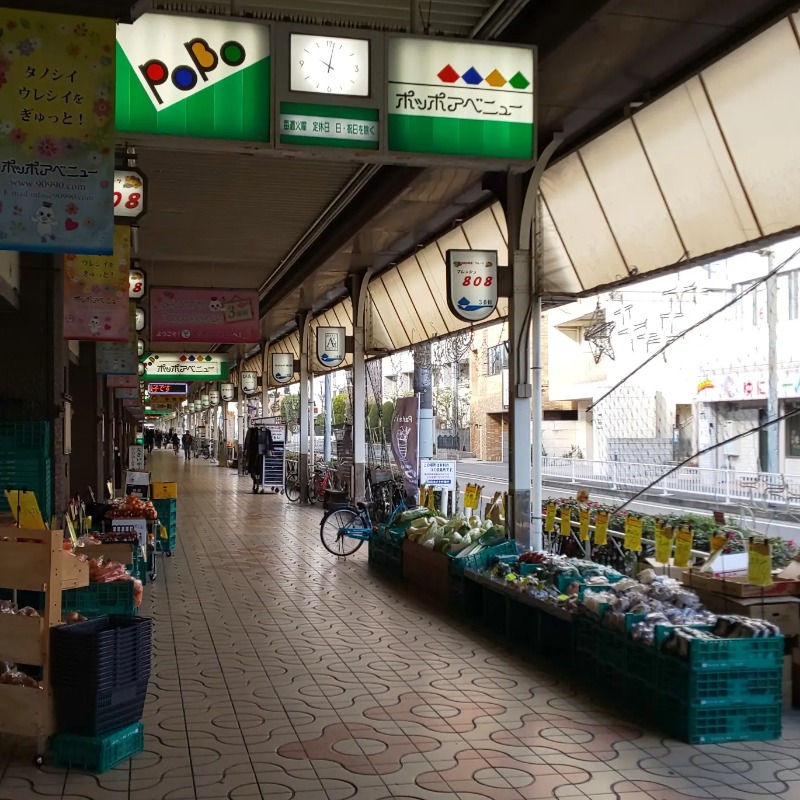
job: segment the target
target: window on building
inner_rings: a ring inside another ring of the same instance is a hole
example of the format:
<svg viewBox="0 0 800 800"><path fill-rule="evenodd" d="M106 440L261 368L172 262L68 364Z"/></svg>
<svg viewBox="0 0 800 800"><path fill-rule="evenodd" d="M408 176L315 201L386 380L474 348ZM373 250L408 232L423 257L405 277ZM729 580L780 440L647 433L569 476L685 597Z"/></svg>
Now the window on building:
<svg viewBox="0 0 800 800"><path fill-rule="evenodd" d="M488 375L496 375L501 373L503 369L508 368L508 354L507 343L504 342L496 346L488 348Z"/></svg>
<svg viewBox="0 0 800 800"><path fill-rule="evenodd" d="M800 404L787 404L786 411L788 413L797 412L792 416L788 416L785 422L786 438L786 457L793 458L800 458Z"/></svg>
<svg viewBox="0 0 800 800"><path fill-rule="evenodd" d="M797 319L800 315L800 271L795 270L787 274L788 284L788 319L793 320Z"/></svg>

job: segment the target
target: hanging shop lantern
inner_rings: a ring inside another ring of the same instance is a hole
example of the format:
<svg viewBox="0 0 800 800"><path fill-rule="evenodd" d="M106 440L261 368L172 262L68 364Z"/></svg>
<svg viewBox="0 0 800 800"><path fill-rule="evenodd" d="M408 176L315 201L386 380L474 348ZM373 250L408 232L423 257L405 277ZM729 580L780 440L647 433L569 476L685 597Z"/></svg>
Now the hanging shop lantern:
<svg viewBox="0 0 800 800"><path fill-rule="evenodd" d="M221 396L223 401L228 402L233 401L235 396L235 386L231 383L222 383L220 389L221 387Z"/></svg>
<svg viewBox="0 0 800 800"><path fill-rule="evenodd" d="M201 403L202 409L208 409L210 405L210 399L208 394L203 394L201 397Z"/></svg>
<svg viewBox="0 0 800 800"><path fill-rule="evenodd" d="M241 388L245 394L254 394L257 390L257 372L243 371L241 374Z"/></svg>
<svg viewBox="0 0 800 800"><path fill-rule="evenodd" d="M209 399L210 405L215 406L219 405L220 400L220 396L218 391L209 391Z"/></svg>

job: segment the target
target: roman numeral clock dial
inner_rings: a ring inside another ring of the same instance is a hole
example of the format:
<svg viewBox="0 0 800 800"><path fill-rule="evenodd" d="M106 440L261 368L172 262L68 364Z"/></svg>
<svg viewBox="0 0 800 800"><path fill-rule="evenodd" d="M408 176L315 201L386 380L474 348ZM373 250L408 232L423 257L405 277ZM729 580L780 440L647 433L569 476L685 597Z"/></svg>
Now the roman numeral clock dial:
<svg viewBox="0 0 800 800"><path fill-rule="evenodd" d="M320 35L290 34L290 89L294 92L307 92L332 95L365 97L369 96L369 40Z"/></svg>

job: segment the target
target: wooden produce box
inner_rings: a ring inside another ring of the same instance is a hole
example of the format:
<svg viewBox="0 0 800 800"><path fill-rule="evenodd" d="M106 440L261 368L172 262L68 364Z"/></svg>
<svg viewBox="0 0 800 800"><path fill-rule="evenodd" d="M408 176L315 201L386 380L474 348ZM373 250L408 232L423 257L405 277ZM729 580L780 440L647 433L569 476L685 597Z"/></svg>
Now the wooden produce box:
<svg viewBox="0 0 800 800"><path fill-rule="evenodd" d="M731 597L744 598L756 598L800 595L800 580L783 580L776 578L773 584L765 587L749 585L746 577L740 576L729 577L724 579L694 570L685 570L682 579L684 585L695 590L709 592Z"/></svg>
<svg viewBox="0 0 800 800"><path fill-rule="evenodd" d="M449 596L449 560L446 554L433 551L407 539L403 540L403 576L404 580L423 589L426 594L447 603Z"/></svg>
<svg viewBox="0 0 800 800"><path fill-rule="evenodd" d="M97 558L102 557L107 561L113 561L125 565L133 565L135 558L133 549L139 546L132 543L106 543L104 544L86 544L83 548L79 548L78 553L84 555L88 558Z"/></svg>

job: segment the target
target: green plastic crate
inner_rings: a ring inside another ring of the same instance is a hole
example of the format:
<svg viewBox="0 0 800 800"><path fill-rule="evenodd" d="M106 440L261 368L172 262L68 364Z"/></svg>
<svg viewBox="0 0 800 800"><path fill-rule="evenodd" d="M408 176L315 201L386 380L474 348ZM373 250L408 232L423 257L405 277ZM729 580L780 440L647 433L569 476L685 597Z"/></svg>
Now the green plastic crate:
<svg viewBox="0 0 800 800"><path fill-rule="evenodd" d="M606 667L624 675L626 670L627 640L623 633L598 625L597 661L601 666Z"/></svg>
<svg viewBox="0 0 800 800"><path fill-rule="evenodd" d="M21 451L33 451L45 454L49 453L50 445L50 423L46 421L38 421L36 422L6 422L0 423L0 447L4 453L10 450Z"/></svg>
<svg viewBox="0 0 800 800"><path fill-rule="evenodd" d="M481 571L486 569L489 565L493 556L498 555L514 555L518 553L517 545L514 541L509 540L496 545L485 548L474 555L458 558L454 556L450 556L450 568L453 573L462 575L465 570L470 570Z"/></svg>
<svg viewBox="0 0 800 800"><path fill-rule="evenodd" d="M682 705L673 698L662 698L659 715L670 733L680 739L690 744L708 744L735 741L752 741L777 739L781 737L783 710L781 704L719 707L699 707Z"/></svg>
<svg viewBox="0 0 800 800"><path fill-rule="evenodd" d="M90 618L110 614L134 616L137 612L133 596L133 581L126 580L112 583L91 583L86 587L64 591L62 595L62 611L76 611Z"/></svg>
<svg viewBox="0 0 800 800"><path fill-rule="evenodd" d="M782 705L782 668L761 669L745 668L693 670L689 663L680 659L663 657L659 665L659 689L662 694L691 705L705 707L743 705Z"/></svg>
<svg viewBox="0 0 800 800"><path fill-rule="evenodd" d="M699 640L691 641L688 662L695 669L717 669L740 668L765 669L782 668L784 652L784 638L780 636L766 638ZM674 658L665 650L662 655L666 658Z"/></svg>
<svg viewBox="0 0 800 800"><path fill-rule="evenodd" d="M626 665L628 679L633 680L647 688L651 694L657 690L659 683L659 663L658 652L655 647L644 645L630 640L627 642Z"/></svg>
<svg viewBox="0 0 800 800"><path fill-rule="evenodd" d="M142 723L138 722L100 737L90 737L67 734L58 734L52 738L50 746L54 765L59 768L72 769L95 773L103 773L142 751L144 747L144 732Z"/></svg>

